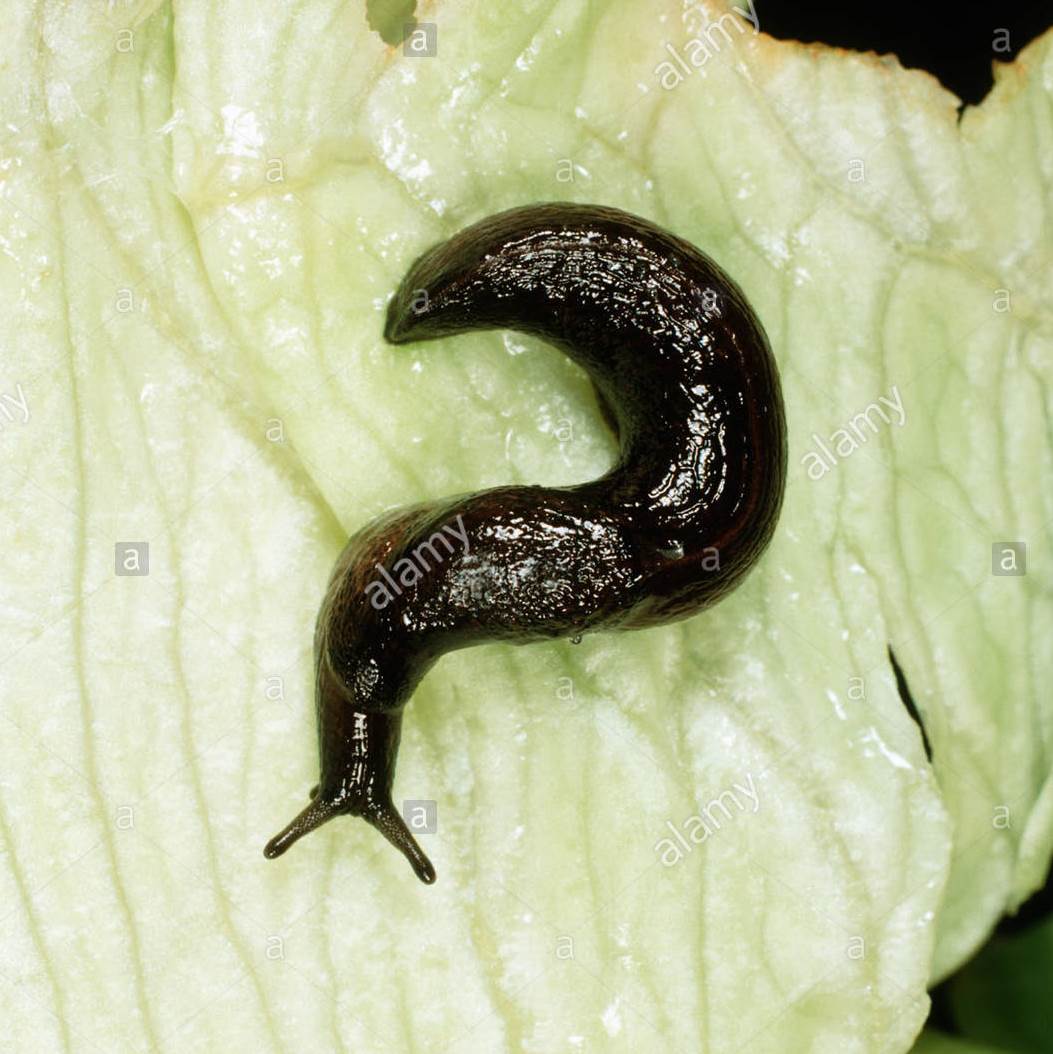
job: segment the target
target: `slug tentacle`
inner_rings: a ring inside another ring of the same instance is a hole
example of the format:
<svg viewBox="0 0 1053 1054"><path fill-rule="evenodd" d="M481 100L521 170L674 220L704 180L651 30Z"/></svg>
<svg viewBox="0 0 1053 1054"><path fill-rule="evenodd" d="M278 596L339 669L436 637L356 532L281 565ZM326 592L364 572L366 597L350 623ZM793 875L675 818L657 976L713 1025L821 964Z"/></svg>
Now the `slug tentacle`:
<svg viewBox="0 0 1053 1054"><path fill-rule="evenodd" d="M278 834L265 845L264 853L267 858L272 859L282 855L302 836L316 829L336 814L330 803L320 801L313 795L311 802Z"/></svg>
<svg viewBox="0 0 1053 1054"><path fill-rule="evenodd" d="M478 222L425 254L410 269L389 307L384 337L397 344L489 328L509 328L541 337L587 371L620 442L618 462L601 479L573 487L509 486L421 505L385 517L352 536L335 567L316 627L317 706L322 777L317 798L266 849L270 857L339 812L363 816L403 852L425 882L435 873L390 801L403 707L430 666L446 651L494 639L519 643L606 628L640 628L684 618L717 600L740 581L770 539L781 506L786 464L785 424L777 371L762 328L733 281L695 247L641 219L605 207L551 204L512 210Z"/></svg>

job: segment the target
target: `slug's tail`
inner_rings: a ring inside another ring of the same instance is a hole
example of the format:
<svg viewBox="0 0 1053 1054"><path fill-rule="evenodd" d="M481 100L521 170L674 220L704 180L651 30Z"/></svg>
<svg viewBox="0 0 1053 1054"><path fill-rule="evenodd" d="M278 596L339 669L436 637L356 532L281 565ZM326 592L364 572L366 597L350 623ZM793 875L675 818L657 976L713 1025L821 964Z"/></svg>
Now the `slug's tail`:
<svg viewBox="0 0 1053 1054"><path fill-rule="evenodd" d="M726 594L750 568L771 537L783 497L787 464L785 419L776 364L759 320L732 278L696 247L640 218L610 208L548 202L502 212L475 223L417 258L389 303L384 334L391 344L445 338L457 333L502 328L538 336L571 358L588 373L619 441L620 459L604 477L552 494L553 500L580 500L578 519L591 525L604 516L617 524L616 536L631 538L640 578L639 594L621 628L641 628L688 616ZM562 535L570 574L576 574L580 551L597 553L597 568L606 565L590 528ZM519 524L511 544L527 552ZM542 566L551 567L556 542L534 542L552 547ZM491 549L486 558L495 567L500 555ZM529 505L523 522L531 522L535 511ZM518 605L533 620L533 607Z"/></svg>
<svg viewBox="0 0 1053 1054"><path fill-rule="evenodd" d="M435 882L436 874L434 866L416 841L402 818L390 802L374 803L359 815L373 826L406 857L418 878L427 885ZM269 860L281 856L300 838L321 826L334 816L351 812L348 808L320 798L316 786L311 793L312 800L282 831L271 839L264 848L264 854Z"/></svg>

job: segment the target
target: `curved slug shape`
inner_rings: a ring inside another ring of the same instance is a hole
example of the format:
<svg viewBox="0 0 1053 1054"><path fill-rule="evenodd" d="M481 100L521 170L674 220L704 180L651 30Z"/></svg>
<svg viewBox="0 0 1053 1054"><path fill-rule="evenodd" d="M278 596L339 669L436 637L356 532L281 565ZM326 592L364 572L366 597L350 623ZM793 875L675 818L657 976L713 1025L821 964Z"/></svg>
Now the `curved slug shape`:
<svg viewBox="0 0 1053 1054"><path fill-rule="evenodd" d="M495 640L523 643L605 629L643 628L685 618L720 599L742 579L770 539L780 510L786 471L785 422L777 370L763 330L740 290L720 268L692 245L639 218L607 207L549 204L513 209L478 222L421 256L406 275L389 307L384 337L397 344L501 327L534 335L556 346L588 373L621 446L616 465L599 480L572 487L508 486L415 506L386 516L354 534L336 563L314 633L321 781L309 804L264 850L272 858L337 814L362 816L403 852L422 881L433 882L434 869L392 804L391 793L404 706L429 668L447 651Z"/></svg>

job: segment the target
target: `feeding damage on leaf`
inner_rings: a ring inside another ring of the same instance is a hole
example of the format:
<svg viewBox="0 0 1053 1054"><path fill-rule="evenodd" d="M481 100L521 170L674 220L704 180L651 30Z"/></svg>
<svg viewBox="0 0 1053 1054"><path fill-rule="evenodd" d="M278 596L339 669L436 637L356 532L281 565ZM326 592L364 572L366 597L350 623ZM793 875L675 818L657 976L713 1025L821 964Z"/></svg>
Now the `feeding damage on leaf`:
<svg viewBox="0 0 1053 1054"><path fill-rule="evenodd" d="M889 658L894 674L899 696L909 715L919 728L927 760L931 762L933 758L932 748L923 720L911 693L904 673L890 644L887 649Z"/></svg>

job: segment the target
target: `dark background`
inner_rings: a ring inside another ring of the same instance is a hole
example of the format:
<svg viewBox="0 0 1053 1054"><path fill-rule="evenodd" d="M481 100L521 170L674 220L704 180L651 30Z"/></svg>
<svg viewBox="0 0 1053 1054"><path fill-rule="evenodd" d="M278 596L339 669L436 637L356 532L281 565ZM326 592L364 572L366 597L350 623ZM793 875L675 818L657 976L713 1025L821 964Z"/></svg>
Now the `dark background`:
<svg viewBox="0 0 1053 1054"><path fill-rule="evenodd" d="M992 85L991 61L1011 61L1025 45L1053 24L1053 3L1006 2L996 3L963 3L956 6L919 3L848 2L838 5L810 5L779 0L753 0L761 31L778 38L830 44L854 50L896 53L904 66L923 68L934 74L967 105L980 102ZM1008 30L1009 51L1003 50L1004 34L996 34L999 29Z"/></svg>

